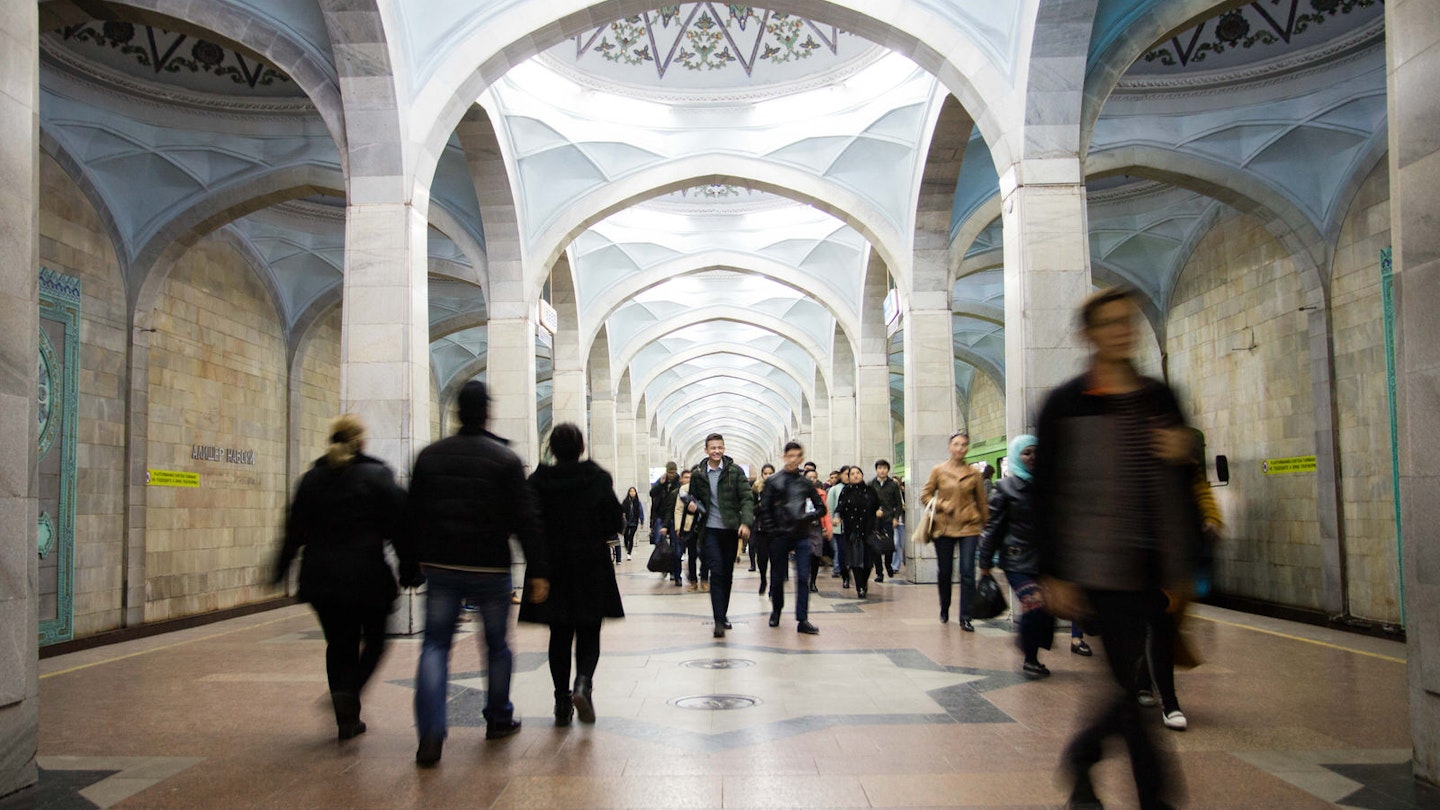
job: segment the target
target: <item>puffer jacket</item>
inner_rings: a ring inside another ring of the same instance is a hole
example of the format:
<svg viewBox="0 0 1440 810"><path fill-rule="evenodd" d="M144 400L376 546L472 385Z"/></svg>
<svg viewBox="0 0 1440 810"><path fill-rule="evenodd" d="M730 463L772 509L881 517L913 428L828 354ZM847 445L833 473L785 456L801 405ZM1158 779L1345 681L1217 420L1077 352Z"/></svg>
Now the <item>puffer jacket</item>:
<svg viewBox="0 0 1440 810"><path fill-rule="evenodd" d="M749 527L754 523L754 500L749 481L742 469L728 455L722 457L717 503L722 521L726 529L734 530L743 525ZM707 471L709 463L708 459L692 468L688 494L708 505L713 498Z"/></svg>
<svg viewBox="0 0 1440 810"><path fill-rule="evenodd" d="M938 537L963 537L980 535L989 518L988 507L982 474L967 465L961 465L958 469L947 461L933 468L922 490L920 500L927 505L932 497L938 498L931 535Z"/></svg>
<svg viewBox="0 0 1440 810"><path fill-rule="evenodd" d="M989 520L982 535L977 555L980 567L989 568L998 547L1000 551L999 567L1006 572L1035 575L1039 574L1039 551L1034 542L1034 529L1030 495L1030 483L1012 474L1004 478L995 486L989 501Z"/></svg>
<svg viewBox="0 0 1440 810"><path fill-rule="evenodd" d="M284 543L272 574L272 582L281 582L300 549L304 546L297 597L305 602L358 605L392 601L397 594L396 580L384 553L385 539L390 538L401 563L402 578L411 581L417 572L414 548L400 528L405 506L405 493L396 483L389 467L379 460L361 453L346 465L332 465L322 456L302 478L287 517Z"/></svg>
<svg viewBox="0 0 1440 810"><path fill-rule="evenodd" d="M419 560L423 565L464 570L479 569L508 572L512 562L509 537L516 534L522 546L531 578L545 578L548 574L548 560L534 493L527 484L521 459L503 441L485 430L466 426L455 435L437 441L420 452L413 469L407 515L409 532L419 550Z"/></svg>

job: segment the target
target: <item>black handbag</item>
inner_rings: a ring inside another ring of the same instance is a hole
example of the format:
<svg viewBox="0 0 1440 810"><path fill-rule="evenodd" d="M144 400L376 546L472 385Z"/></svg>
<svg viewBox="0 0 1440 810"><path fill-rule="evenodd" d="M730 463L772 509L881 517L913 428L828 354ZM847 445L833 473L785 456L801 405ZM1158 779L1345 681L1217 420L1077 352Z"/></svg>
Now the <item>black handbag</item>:
<svg viewBox="0 0 1440 810"><path fill-rule="evenodd" d="M972 608L972 614L975 619L991 619L1004 613L1007 608L1005 594L991 574L986 573L981 576L975 585L975 597Z"/></svg>
<svg viewBox="0 0 1440 810"><path fill-rule="evenodd" d="M676 561L676 554L673 546L667 537L661 537L655 544L647 564L647 569L652 572L668 574L673 572Z"/></svg>
<svg viewBox="0 0 1440 810"><path fill-rule="evenodd" d="M872 552L878 555L889 555L894 554L896 549L894 539L893 529L887 528L877 528L871 532L866 544Z"/></svg>

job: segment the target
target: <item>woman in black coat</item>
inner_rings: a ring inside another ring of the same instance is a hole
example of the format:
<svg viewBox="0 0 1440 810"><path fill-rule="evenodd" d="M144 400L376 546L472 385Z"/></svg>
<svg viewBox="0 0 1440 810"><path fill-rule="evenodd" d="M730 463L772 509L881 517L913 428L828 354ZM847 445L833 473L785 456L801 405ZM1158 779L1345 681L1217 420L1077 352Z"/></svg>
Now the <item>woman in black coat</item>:
<svg viewBox="0 0 1440 810"><path fill-rule="evenodd" d="M874 490L865 484L863 470L857 466L851 466L845 472L845 477L842 481L843 487L837 500L836 511L844 525L845 560L855 584L857 598L867 598L870 573L875 564L875 556L870 547L870 539L876 523L879 500Z"/></svg>
<svg viewBox="0 0 1440 810"><path fill-rule="evenodd" d="M544 526L551 573L548 599L542 603L523 602L518 619L550 625L549 664L555 691L555 725L568 726L574 713L585 723L596 722L592 696L594 673L599 660L601 620L623 617L624 613L607 542L624 528L625 520L614 491L612 476L592 460L579 461L585 443L579 426L564 422L553 429L548 445L557 464L540 466L528 479L537 496ZM569 685L572 648L577 672L572 691Z"/></svg>
<svg viewBox="0 0 1440 810"><path fill-rule="evenodd" d="M624 550L626 560L632 559L634 537L639 527L644 524L645 515L644 509L635 487L630 487L625 498L621 503L625 521L624 536ZM615 563L620 563L620 547L615 545Z"/></svg>
<svg viewBox="0 0 1440 810"><path fill-rule="evenodd" d="M297 597L316 610L326 641L326 669L340 740L349 739L367 730L360 718L360 694L384 655L386 622L397 593L396 579L385 557L384 542L389 538L401 562L402 583L419 585L419 569L413 550L399 529L406 499L388 465L363 453L364 428L357 416L346 414L333 421L328 450L301 479L288 516L284 542L271 579L275 585L283 581L297 553L304 547Z"/></svg>

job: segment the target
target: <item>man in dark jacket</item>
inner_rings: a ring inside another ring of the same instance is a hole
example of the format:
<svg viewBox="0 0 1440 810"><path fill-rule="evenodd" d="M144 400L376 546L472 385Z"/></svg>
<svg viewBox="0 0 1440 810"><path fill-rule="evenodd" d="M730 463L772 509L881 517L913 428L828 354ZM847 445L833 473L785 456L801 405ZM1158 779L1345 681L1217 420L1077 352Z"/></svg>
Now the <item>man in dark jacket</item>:
<svg viewBox="0 0 1440 810"><path fill-rule="evenodd" d="M446 732L449 655L460 606L465 599L477 605L484 627L488 664L487 702L483 713L487 721L487 740L511 735L520 729L509 696L512 662L507 636L512 587L509 536L517 535L525 553L532 600L543 602L548 592L548 566L539 514L520 459L502 440L485 430L489 401L485 384L475 380L464 385L458 399L461 428L456 435L437 441L419 453L413 469L407 521L428 583L424 639L417 672L415 710L420 741L415 760L424 767L439 761Z"/></svg>
<svg viewBox="0 0 1440 810"><path fill-rule="evenodd" d="M785 445L782 470L768 479L761 493L756 517L758 529L770 538L771 584L772 611L769 620L769 627L778 627L784 605L784 590L792 551L796 566L796 610L797 632L817 635L818 629L808 621L808 606L811 557L809 536L813 526L826 512L825 500L820 496L814 482L801 473L800 466L803 456L803 446L792 440Z"/></svg>
<svg viewBox="0 0 1440 810"><path fill-rule="evenodd" d="M891 466L887 459L876 460L874 467L876 475L869 485L877 496L881 513L877 515L876 532L885 532L892 540L895 536L895 524L897 517L903 523L904 504L900 486L896 480L890 477ZM895 576L894 553L883 555L883 565L887 576Z"/></svg>
<svg viewBox="0 0 1440 810"><path fill-rule="evenodd" d="M1083 333L1093 349L1088 370L1050 393L1040 414L1037 433L1040 451L1033 475L1032 512L1046 606L1056 615L1073 618L1088 616L1104 639L1104 648L1113 679L1093 720L1069 743L1064 764L1074 780L1071 807L1099 807L1089 772L1101 757L1104 738L1117 734L1126 740L1141 808L1172 807L1168 759L1153 745L1140 718L1134 692L1134 676L1144 657L1147 625L1162 619L1166 604L1162 589L1178 595L1188 592L1200 523L1190 485L1192 443L1173 392L1161 382L1138 375L1133 365L1139 310L1125 290L1110 289L1091 295L1081 310Z"/></svg>
<svg viewBox="0 0 1440 810"><path fill-rule="evenodd" d="M749 529L753 522L754 500L747 475L726 453L723 435L712 433L705 440L707 459L692 470L688 494L708 507L700 552L709 565L711 576L710 592L714 622L713 637L723 638L729 626L727 617L735 564L740 540L749 538ZM695 503L686 507L692 513L699 510Z"/></svg>
<svg viewBox="0 0 1440 810"><path fill-rule="evenodd" d="M674 460L666 463L665 473L650 486L652 532L652 542L657 542L662 533L668 533L668 523L674 510L675 500L679 487L678 465Z"/></svg>

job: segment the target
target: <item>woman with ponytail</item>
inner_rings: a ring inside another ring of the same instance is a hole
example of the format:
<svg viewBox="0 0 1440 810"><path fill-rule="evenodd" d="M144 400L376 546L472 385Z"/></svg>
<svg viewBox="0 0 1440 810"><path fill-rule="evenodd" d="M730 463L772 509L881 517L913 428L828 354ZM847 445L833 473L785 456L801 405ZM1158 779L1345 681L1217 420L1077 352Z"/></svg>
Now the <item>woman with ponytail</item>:
<svg viewBox="0 0 1440 810"><path fill-rule="evenodd" d="M271 582L283 582L295 557L304 547L297 597L313 606L325 636L327 674L340 740L349 739L367 730L360 718L360 694L384 654L386 621L399 590L383 548L389 538L400 561L402 583L417 586L421 580L415 556L400 529L405 497L388 465L363 453L365 428L356 415L346 413L333 421L328 449L302 477L289 511L284 541Z"/></svg>

